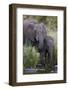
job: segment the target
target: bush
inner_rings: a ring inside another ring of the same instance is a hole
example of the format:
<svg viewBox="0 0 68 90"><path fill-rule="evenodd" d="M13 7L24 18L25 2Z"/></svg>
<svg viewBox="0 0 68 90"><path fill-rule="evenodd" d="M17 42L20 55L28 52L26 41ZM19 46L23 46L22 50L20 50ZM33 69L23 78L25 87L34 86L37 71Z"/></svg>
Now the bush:
<svg viewBox="0 0 68 90"><path fill-rule="evenodd" d="M35 48L36 47L28 46L24 45L23 50L23 62L24 68L28 68L33 67L31 68L36 68L36 66L38 63L40 59L39 60L40 56L40 55Z"/></svg>

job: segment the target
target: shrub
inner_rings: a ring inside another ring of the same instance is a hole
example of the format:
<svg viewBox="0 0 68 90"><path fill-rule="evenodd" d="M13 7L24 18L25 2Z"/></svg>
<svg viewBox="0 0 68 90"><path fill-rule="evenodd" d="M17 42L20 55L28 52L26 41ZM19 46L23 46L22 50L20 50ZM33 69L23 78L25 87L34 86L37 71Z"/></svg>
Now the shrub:
<svg viewBox="0 0 68 90"><path fill-rule="evenodd" d="M23 50L23 60L24 68L30 68L28 67L36 68L36 64L37 65L39 61L40 55L35 48L36 47L28 46L24 45Z"/></svg>

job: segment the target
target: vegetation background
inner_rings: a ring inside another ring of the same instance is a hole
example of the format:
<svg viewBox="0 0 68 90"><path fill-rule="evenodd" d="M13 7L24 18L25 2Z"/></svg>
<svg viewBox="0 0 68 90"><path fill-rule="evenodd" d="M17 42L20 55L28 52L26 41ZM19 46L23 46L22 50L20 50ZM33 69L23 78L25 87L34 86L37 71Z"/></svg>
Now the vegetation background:
<svg viewBox="0 0 68 90"><path fill-rule="evenodd" d="M47 35L52 37L54 40L54 46L53 59L53 64L56 65L57 65L57 16L36 16L28 15L24 15L23 17L24 21L26 19L32 20L31 19L37 20L38 23L44 23L47 28ZM32 46L24 45L24 51L23 49L24 53L24 61L23 62L24 68L26 68L30 67L35 68L36 64L37 65L39 61L39 55L37 51L38 50L35 50L34 46L32 49ZM49 72L50 70L49 66L47 69L46 67L46 72Z"/></svg>

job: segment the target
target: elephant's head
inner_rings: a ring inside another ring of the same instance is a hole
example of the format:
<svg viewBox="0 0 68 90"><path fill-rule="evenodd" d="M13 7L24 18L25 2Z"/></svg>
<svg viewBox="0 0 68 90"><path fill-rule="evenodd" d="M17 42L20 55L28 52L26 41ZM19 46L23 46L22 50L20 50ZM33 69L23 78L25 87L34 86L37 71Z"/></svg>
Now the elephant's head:
<svg viewBox="0 0 68 90"><path fill-rule="evenodd" d="M45 26L43 23L39 23L41 24L36 24L34 30L35 28L35 38L37 42L38 40L38 48L41 50L43 48L44 42L44 38L46 37L47 33Z"/></svg>
<svg viewBox="0 0 68 90"><path fill-rule="evenodd" d="M24 32L23 30L24 37L31 41L32 42L36 45L37 45L38 48L41 49L43 48L44 42L44 38L46 37L47 33L45 25L42 23L38 23L34 21L25 20L23 25L25 26L23 28Z"/></svg>

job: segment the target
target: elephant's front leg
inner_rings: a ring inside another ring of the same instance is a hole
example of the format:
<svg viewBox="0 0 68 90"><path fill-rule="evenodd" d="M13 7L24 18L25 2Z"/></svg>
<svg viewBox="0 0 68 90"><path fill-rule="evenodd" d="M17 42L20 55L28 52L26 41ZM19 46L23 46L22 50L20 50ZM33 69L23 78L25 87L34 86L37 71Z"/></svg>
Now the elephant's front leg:
<svg viewBox="0 0 68 90"><path fill-rule="evenodd" d="M52 48L48 53L48 62L49 66L53 67L53 53Z"/></svg>
<svg viewBox="0 0 68 90"><path fill-rule="evenodd" d="M40 62L43 68L44 67L45 67L46 62L45 61L45 53L44 52L40 52Z"/></svg>

